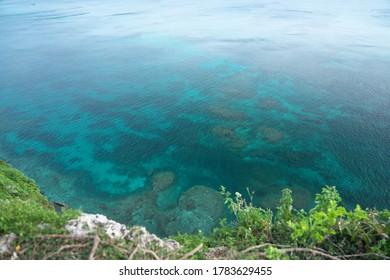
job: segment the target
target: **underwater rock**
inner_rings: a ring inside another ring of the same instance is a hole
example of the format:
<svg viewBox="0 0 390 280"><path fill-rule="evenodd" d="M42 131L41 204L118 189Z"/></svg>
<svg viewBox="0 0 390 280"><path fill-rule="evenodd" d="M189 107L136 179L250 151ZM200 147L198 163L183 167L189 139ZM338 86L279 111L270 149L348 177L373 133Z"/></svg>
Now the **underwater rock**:
<svg viewBox="0 0 390 280"><path fill-rule="evenodd" d="M312 167L315 163L316 160L322 158L322 156L320 153L311 151L283 151L279 152L279 154L288 165L299 167Z"/></svg>
<svg viewBox="0 0 390 280"><path fill-rule="evenodd" d="M226 145L228 147L234 149L241 149L245 148L248 144L248 142L239 135L236 132L235 128L231 127L219 126L217 126L212 129L212 132L216 137L227 140Z"/></svg>
<svg viewBox="0 0 390 280"><path fill-rule="evenodd" d="M172 185L176 177L174 172L172 171L160 171L152 174L151 178L151 182L153 190L163 190L167 188Z"/></svg>
<svg viewBox="0 0 390 280"><path fill-rule="evenodd" d="M307 209L312 200L312 198L309 191L301 187L293 188L286 186L281 186L275 185L273 190L265 194L260 195L255 193L253 200L254 205L260 207L264 208L275 209L280 206L280 200L282 195L281 191L285 188L288 188L292 190L293 203L293 207L299 210L302 209Z"/></svg>
<svg viewBox="0 0 390 280"><path fill-rule="evenodd" d="M212 129L212 132L216 137L221 138L229 138L236 137L235 129L231 127L219 126L217 126Z"/></svg>
<svg viewBox="0 0 390 280"><path fill-rule="evenodd" d="M222 87L221 86L220 90L225 96L226 99L230 101L231 100L234 98L238 99L249 98L253 98L255 95L254 91L250 90L252 89L246 89L248 90L235 86L237 85L227 85Z"/></svg>
<svg viewBox="0 0 390 280"><path fill-rule="evenodd" d="M293 190L292 188L293 205L296 209L300 210L301 209L307 209L313 201L314 195L311 195L309 191L305 189L301 188L294 188Z"/></svg>
<svg viewBox="0 0 390 280"><path fill-rule="evenodd" d="M275 160L275 156L273 155L273 151L268 149L264 149L260 148L261 149L253 149L248 152L248 155L252 158L264 159L271 160Z"/></svg>
<svg viewBox="0 0 390 280"><path fill-rule="evenodd" d="M154 206L155 208L157 204L157 209L163 211L171 209L177 207L177 203L178 197L179 195L177 190L176 187L171 187L159 192L157 195L157 200Z"/></svg>
<svg viewBox="0 0 390 280"><path fill-rule="evenodd" d="M283 140L284 138L284 134L280 131L274 128L273 128L265 127L267 128L262 128L260 129L260 133L265 142L272 144L275 144Z"/></svg>
<svg viewBox="0 0 390 280"><path fill-rule="evenodd" d="M243 120L246 118L246 114L242 111L221 106L215 106L213 105L208 107L212 114L213 114L217 117L225 120L232 121L236 121Z"/></svg>
<svg viewBox="0 0 390 280"><path fill-rule="evenodd" d="M158 211L156 205L156 201L155 197L149 197L152 199L142 199L142 203L137 207L131 211L128 211L128 213L131 213L131 224L137 224L145 226L146 228L152 232L158 232L158 229L157 231L159 221L156 218L157 213L158 215Z"/></svg>
<svg viewBox="0 0 390 280"><path fill-rule="evenodd" d="M222 212L224 208L224 200L220 193L213 189L206 186L200 185L195 185L186 191L182 194L179 200L179 208L183 210L191 211L195 210L199 212L206 212L210 215L214 217L218 217ZM189 205L193 205L195 208L188 208Z"/></svg>
<svg viewBox="0 0 390 280"><path fill-rule="evenodd" d="M108 210L109 209L107 205L105 203L101 203L98 205L99 209L104 210Z"/></svg>
<svg viewBox="0 0 390 280"><path fill-rule="evenodd" d="M185 233L197 233L199 229L206 233L210 232L218 223L218 219L222 217L224 210L224 199L218 192L208 187L200 185L195 185L182 194L179 200L179 206L177 211L175 220L167 224L165 231L168 234L177 234L178 229L185 229Z"/></svg>
<svg viewBox="0 0 390 280"><path fill-rule="evenodd" d="M264 209L276 209L279 205L280 197L281 199L281 194L278 192L272 192L274 193L269 193L265 195L259 196L255 195L253 199L253 202L255 206L260 207Z"/></svg>
<svg viewBox="0 0 390 280"><path fill-rule="evenodd" d="M245 71L246 72L241 72L229 77L228 83L222 86L219 91L225 95L226 99L230 100L233 98L252 98L256 92L254 88L255 84L255 80L252 73Z"/></svg>
<svg viewBox="0 0 390 280"><path fill-rule="evenodd" d="M268 110L274 110L281 109L282 107L281 102L275 99L271 98L266 98L266 97L260 99L258 104L257 107L261 109Z"/></svg>
<svg viewBox="0 0 390 280"><path fill-rule="evenodd" d="M244 140L239 137L235 137L231 139L230 140L226 145L228 147L234 149L243 149L247 147L248 143L248 142Z"/></svg>
<svg viewBox="0 0 390 280"><path fill-rule="evenodd" d="M36 151L35 150L34 148L30 147L28 147L25 152L27 155L34 155Z"/></svg>

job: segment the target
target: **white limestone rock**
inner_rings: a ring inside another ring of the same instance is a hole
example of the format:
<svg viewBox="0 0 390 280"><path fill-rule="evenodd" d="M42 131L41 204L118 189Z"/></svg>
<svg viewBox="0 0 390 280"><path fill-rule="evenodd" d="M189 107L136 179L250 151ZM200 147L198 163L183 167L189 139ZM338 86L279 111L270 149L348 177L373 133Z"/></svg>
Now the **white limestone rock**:
<svg viewBox="0 0 390 280"><path fill-rule="evenodd" d="M96 232L96 229L100 227L104 229L107 235L111 238L123 238L128 232L125 225L117 223L117 222L107 219L107 217L103 215L97 214L82 214L79 218L74 220L70 220L65 227L70 233L76 237L80 237L88 235L88 234Z"/></svg>
<svg viewBox="0 0 390 280"><path fill-rule="evenodd" d="M98 228L102 228L109 237L113 239L121 238L134 241L140 249L146 250L149 246L164 248L171 252L180 249L180 244L173 240L162 240L155 235L148 232L145 227L135 226L128 228L124 225L109 219L105 216L100 214L87 214L83 213L78 219L70 220L65 227L74 237L82 237L95 233Z"/></svg>
<svg viewBox="0 0 390 280"><path fill-rule="evenodd" d="M181 249L181 245L177 242L173 240L167 239L169 240L163 240L159 238L154 234L149 233L146 229L145 227L138 226L134 226L132 227L131 227L129 232L126 237L128 240L132 240L136 242L140 248L145 249L146 249L151 245L162 248L164 248L171 252L174 251Z"/></svg>
<svg viewBox="0 0 390 280"><path fill-rule="evenodd" d="M17 237L16 234L12 233L11 234L0 236L0 256L9 254L13 251L12 244L16 237Z"/></svg>

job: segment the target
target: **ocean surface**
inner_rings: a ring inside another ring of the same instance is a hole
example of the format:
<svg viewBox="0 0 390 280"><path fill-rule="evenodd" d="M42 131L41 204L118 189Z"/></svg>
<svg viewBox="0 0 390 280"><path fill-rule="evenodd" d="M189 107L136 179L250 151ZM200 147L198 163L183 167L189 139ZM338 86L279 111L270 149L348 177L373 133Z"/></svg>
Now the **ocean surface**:
<svg viewBox="0 0 390 280"><path fill-rule="evenodd" d="M91 213L100 213L128 225L140 224L161 236L184 232L210 231L227 212L218 191L223 184L231 193L253 191L253 203L257 206L275 209L282 189L288 187L293 191L294 206L307 209L313 206L314 195L327 185L336 185L346 207L351 208L358 203L363 207L390 208L390 2L386 0L277 0L236 0L196 1L160 0L64 1L40 0L28 1L0 0L0 157L35 180L48 198Z"/></svg>

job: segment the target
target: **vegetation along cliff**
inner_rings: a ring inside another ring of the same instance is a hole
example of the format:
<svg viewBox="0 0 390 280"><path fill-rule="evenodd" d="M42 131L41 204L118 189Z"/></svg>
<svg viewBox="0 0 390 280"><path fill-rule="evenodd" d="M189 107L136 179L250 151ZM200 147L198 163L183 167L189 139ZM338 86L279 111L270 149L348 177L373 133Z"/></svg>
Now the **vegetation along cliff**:
<svg viewBox="0 0 390 280"><path fill-rule="evenodd" d="M281 195L280 204L276 212L254 206L251 201L252 194L248 191L247 198L241 193L230 194L226 188L221 187L221 193L234 218L231 223L222 219L219 226L206 236L201 232L193 235L181 234L162 239L150 233L142 226L125 226L98 214L85 214L80 210L68 209L59 203L53 203L43 196L35 182L5 162L0 160L0 259L390 259L390 214L389 210L361 209L358 204L353 210L349 211L341 205L341 199L335 187L326 187L315 197L315 206L309 211L293 209L292 192L288 189L284 189Z"/></svg>

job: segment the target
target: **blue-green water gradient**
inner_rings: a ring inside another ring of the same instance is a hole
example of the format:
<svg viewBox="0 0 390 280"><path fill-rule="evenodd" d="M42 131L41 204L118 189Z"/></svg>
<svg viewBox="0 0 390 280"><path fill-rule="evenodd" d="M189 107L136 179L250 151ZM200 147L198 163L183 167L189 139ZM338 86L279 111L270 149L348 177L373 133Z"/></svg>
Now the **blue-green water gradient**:
<svg viewBox="0 0 390 280"><path fill-rule="evenodd" d="M126 224L143 224L150 230L162 236L183 232L209 231L226 214L218 205L222 202L216 192L222 184L232 193L254 191L253 202L258 206L273 208L277 205L282 189L288 186L293 190L295 205L300 208L311 207L316 193L325 185L336 185L348 208L358 203L365 207L390 208L390 3L384 0L272 1L259 0L191 1L166 0L156 1L124 0L102 1L20 1L0 1L0 157L34 178L49 198L89 212L99 212Z"/></svg>

